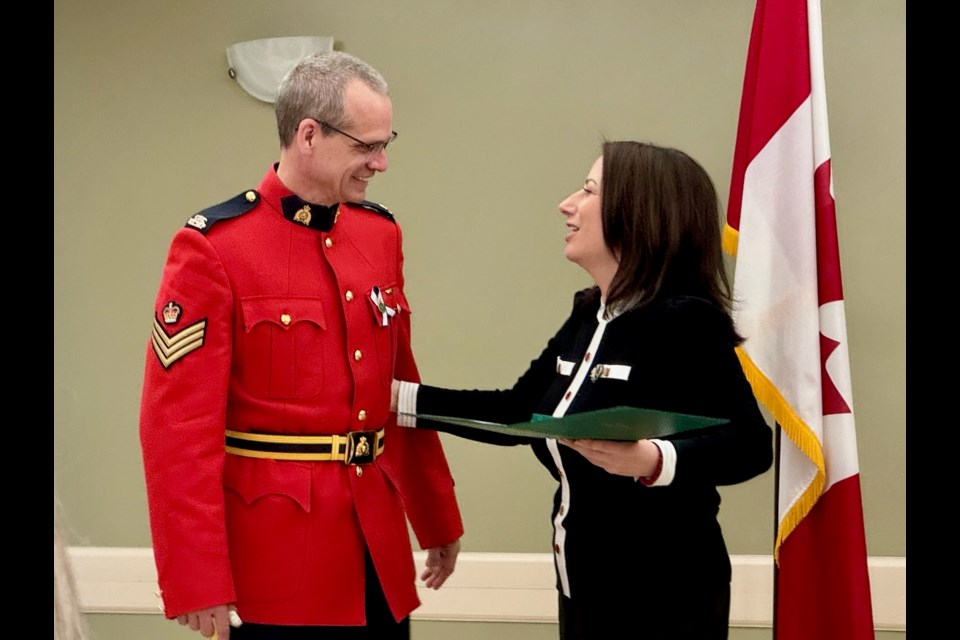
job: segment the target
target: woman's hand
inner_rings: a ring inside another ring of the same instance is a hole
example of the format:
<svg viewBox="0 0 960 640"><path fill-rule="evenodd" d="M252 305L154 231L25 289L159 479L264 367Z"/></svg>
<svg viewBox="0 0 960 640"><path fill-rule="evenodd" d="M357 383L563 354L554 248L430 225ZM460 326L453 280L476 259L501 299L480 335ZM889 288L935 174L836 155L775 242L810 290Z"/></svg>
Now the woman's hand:
<svg viewBox="0 0 960 640"><path fill-rule="evenodd" d="M660 461L660 451L658 446L650 440L643 440L631 442L589 439L559 439L558 442L577 451L593 464L612 474L638 478L651 476L656 472Z"/></svg>

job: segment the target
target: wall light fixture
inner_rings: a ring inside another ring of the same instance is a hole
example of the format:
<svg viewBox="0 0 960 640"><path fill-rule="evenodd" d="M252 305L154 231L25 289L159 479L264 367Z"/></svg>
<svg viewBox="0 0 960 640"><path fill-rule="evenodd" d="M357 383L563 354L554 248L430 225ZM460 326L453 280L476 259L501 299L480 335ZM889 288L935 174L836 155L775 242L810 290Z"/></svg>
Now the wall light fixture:
<svg viewBox="0 0 960 640"><path fill-rule="evenodd" d="M299 61L310 53L333 50L334 38L327 36L293 36L261 39L236 43L226 48L229 75L248 93L261 101L273 103L276 97L276 93L283 78Z"/></svg>

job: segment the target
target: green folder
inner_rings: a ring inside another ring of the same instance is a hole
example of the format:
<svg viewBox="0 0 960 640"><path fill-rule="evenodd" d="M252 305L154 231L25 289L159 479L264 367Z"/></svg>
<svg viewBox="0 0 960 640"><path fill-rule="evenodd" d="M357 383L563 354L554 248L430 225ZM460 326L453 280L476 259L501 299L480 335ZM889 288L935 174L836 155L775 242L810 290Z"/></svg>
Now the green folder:
<svg viewBox="0 0 960 640"><path fill-rule="evenodd" d="M419 426L429 428L430 421L462 426L516 436L571 439L580 438L629 441L668 436L682 432L724 424L730 420L694 415L624 406L567 415L559 418L537 414L528 422L505 424L432 414L415 414Z"/></svg>

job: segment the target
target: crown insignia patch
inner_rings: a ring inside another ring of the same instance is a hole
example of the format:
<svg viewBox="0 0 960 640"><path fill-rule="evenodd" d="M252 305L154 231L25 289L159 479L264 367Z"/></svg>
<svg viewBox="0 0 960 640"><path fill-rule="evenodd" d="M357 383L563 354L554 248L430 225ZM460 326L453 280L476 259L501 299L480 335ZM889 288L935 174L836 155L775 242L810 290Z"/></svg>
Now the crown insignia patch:
<svg viewBox="0 0 960 640"><path fill-rule="evenodd" d="M165 324L175 324L179 319L183 309L174 301L170 300L164 307L162 311L163 319Z"/></svg>

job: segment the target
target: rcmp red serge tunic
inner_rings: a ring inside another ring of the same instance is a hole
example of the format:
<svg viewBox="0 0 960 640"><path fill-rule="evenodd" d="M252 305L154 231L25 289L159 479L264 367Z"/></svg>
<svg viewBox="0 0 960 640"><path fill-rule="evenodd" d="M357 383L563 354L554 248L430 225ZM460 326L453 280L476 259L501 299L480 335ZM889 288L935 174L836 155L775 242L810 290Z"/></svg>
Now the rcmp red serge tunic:
<svg viewBox="0 0 960 640"><path fill-rule="evenodd" d="M388 212L342 202L328 231L310 226L310 215L284 218L281 201L292 196L271 167L257 189L215 209L222 217L196 215L173 238L156 301L153 335L147 348L140 429L154 551L166 617L234 601L243 620L266 624L319 625L364 625L364 547L369 550L393 616L399 621L419 605L407 519L422 549L458 540L463 531L450 473L436 432L398 428L388 406L392 379L420 380L410 347L409 308L403 292L401 232ZM385 429L383 455L361 468L336 461L294 461L245 457L225 454L225 430L292 435L320 435Z"/></svg>

